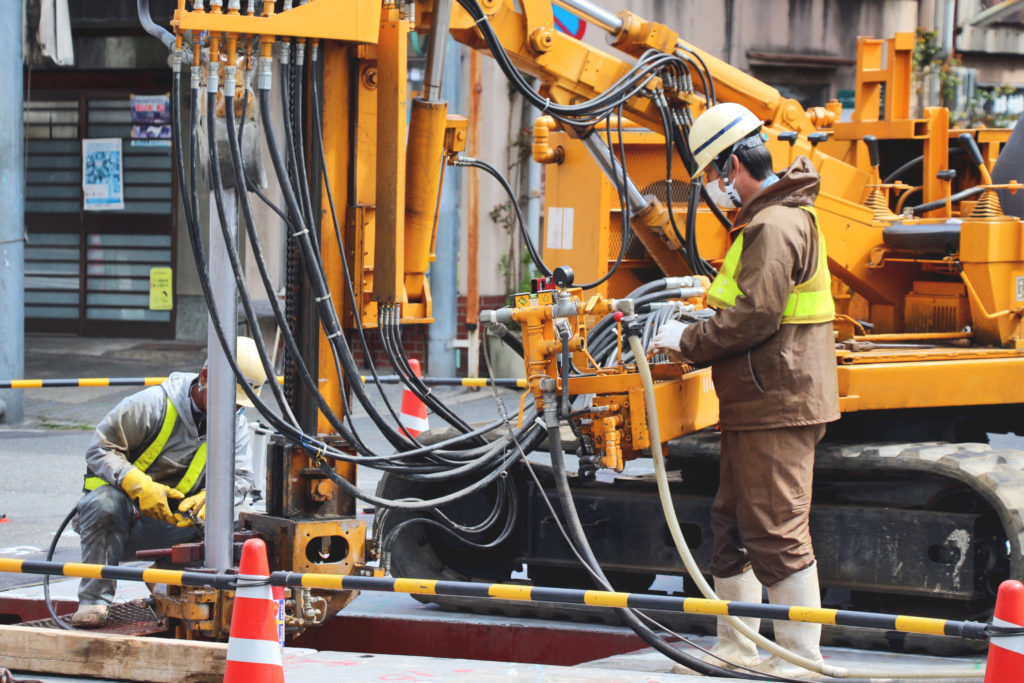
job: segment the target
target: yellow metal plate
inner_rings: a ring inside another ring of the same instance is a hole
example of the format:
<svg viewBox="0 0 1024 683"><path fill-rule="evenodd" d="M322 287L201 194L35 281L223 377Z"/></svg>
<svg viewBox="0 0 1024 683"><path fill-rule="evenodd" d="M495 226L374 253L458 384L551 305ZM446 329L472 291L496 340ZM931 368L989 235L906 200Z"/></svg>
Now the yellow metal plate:
<svg viewBox="0 0 1024 683"><path fill-rule="evenodd" d="M324 39L373 44L377 43L380 3L367 0L319 0L267 17L209 13L192 11L176 12L176 18L170 22L180 30L204 31Z"/></svg>

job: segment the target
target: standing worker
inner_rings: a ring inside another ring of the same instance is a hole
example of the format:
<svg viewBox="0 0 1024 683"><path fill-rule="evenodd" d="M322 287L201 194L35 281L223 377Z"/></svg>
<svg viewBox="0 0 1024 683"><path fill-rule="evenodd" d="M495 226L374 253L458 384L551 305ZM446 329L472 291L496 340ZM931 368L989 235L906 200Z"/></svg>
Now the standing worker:
<svg viewBox="0 0 1024 683"><path fill-rule="evenodd" d="M755 115L739 104L725 103L708 108L693 124L688 139L698 165L694 178L704 174L710 198L724 209L740 209L732 229L733 242L706 298L718 314L691 326L673 320L660 328L651 345L674 353L692 363L711 363L714 385L720 401L721 444L720 485L712 507L713 555L710 570L720 599L760 603L764 585L771 603L820 607L818 575L808 525L815 447L825 433L825 423L839 419L837 376L832 322L834 314L825 244L814 207L821 179L811 163L803 155L776 176ZM778 645L820 663L820 624L774 621ZM757 647L720 618L712 654L739 666L758 666ZM765 673L799 678L813 674L774 655L758 668ZM744 622L756 632L760 620L745 617Z"/></svg>
<svg viewBox="0 0 1024 683"><path fill-rule="evenodd" d="M142 549L159 548L201 539L205 519L207 383L207 365L198 373L173 373L159 386L151 387L123 399L99 424L86 454L85 496L78 502L74 528L80 534L83 563L115 565ZM116 587L115 579L82 579L78 590L79 606L70 623L77 628L104 627ZM254 486L248 427L241 406L253 406L240 386L236 386L236 406L234 503L237 508ZM247 337L237 337L236 362L254 392L258 394L267 378L252 339Z"/></svg>

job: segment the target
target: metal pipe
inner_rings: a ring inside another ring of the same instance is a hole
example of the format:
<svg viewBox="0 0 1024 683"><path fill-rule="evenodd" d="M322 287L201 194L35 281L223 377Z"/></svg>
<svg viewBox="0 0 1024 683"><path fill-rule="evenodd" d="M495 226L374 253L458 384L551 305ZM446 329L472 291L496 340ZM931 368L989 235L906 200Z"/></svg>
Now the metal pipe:
<svg viewBox="0 0 1024 683"><path fill-rule="evenodd" d="M431 22L423 92L425 100L434 101L441 99L441 91L444 74L452 0L434 0L431 18Z"/></svg>
<svg viewBox="0 0 1024 683"><path fill-rule="evenodd" d="M936 22L938 25L941 20L941 46L939 56L944 59L950 56L953 50L953 41L955 25L956 5L956 0L944 0L941 6L936 5Z"/></svg>
<svg viewBox="0 0 1024 683"><path fill-rule="evenodd" d="M592 155L609 179L615 184L625 175L621 164L611 153L606 142L600 134L592 133L583 139L583 141ZM646 208L649 203L643 196L630 178L626 176L627 201L629 202L630 208L635 214Z"/></svg>
<svg viewBox="0 0 1024 683"><path fill-rule="evenodd" d="M25 193L24 178L23 97L22 47L23 2L5 2L0 10L0 25L8 27L8 37L0 42L0 92L8 93L0 104L0 148L5 151L0 157L0 237L0 289L0 308L3 312L3 342L0 346L0 373L9 377L20 377L24 372L24 264L25 242L24 199ZM23 417L23 394L20 390L0 391L0 419L9 424L19 423Z"/></svg>
<svg viewBox="0 0 1024 683"><path fill-rule="evenodd" d="M984 27L1001 20L1014 13L1024 9L1024 0L1005 0L981 12L970 19L969 24L975 27Z"/></svg>
<svg viewBox="0 0 1024 683"><path fill-rule="evenodd" d="M541 165L528 160L527 189L527 204L526 209L527 231L535 244L539 244L540 240L542 185ZM541 113L535 108L531 106L530 118L535 120Z"/></svg>
<svg viewBox="0 0 1024 683"><path fill-rule="evenodd" d="M622 26L623 22L616 14L600 6L584 0L554 0L555 4L613 35L618 33Z"/></svg>
<svg viewBox="0 0 1024 683"><path fill-rule="evenodd" d="M430 325L428 333L428 357L431 374L455 376L458 350L449 345L458 335L458 280L463 173L445 173L440 191L440 201L436 225L436 259L430 266L430 286L432 294L434 322ZM448 40L446 34L441 34L450 53L445 61L445 76L441 93L444 100L454 103L462 102L460 45L453 40Z"/></svg>
<svg viewBox="0 0 1024 683"><path fill-rule="evenodd" d="M161 41L168 49L173 49L175 41L175 35L157 24L152 20L149 5L149 0L137 0L137 14L142 27L147 33Z"/></svg>
<svg viewBox="0 0 1024 683"><path fill-rule="evenodd" d="M207 433L208 453L206 479L207 496L205 538L205 566L221 573L232 566L232 549L234 513L235 387L235 377L215 332L214 321L209 320L208 349ZM228 259L226 244L218 223L219 218L211 195L208 266L216 309L221 312L221 321L225 328L224 332L234 356L237 331L236 284ZM237 203L235 190L224 189L225 212L231 238L237 240Z"/></svg>
<svg viewBox="0 0 1024 683"><path fill-rule="evenodd" d="M852 339L856 341L876 342L880 343L901 342L917 340L934 341L947 341L966 340L973 339L975 333L971 332L926 332L922 333L904 333L882 334L856 335Z"/></svg>

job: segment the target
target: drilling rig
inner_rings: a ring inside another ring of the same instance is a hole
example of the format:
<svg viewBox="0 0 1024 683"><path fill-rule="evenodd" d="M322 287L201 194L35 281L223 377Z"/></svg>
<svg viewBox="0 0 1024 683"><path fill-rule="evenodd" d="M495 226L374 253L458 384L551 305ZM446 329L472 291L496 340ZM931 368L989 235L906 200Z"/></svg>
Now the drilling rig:
<svg viewBox="0 0 1024 683"><path fill-rule="evenodd" d="M1024 224L1002 206L1021 186L999 162L1016 153L1006 129L957 129L943 107L910 116L913 33L858 40L855 106L847 118L838 102L808 109L687 41L671 28L626 12L616 15L586 0L555 1L608 34L613 53L554 30L551 1L535 0L418 0L414 3L336 0L187 6L181 0L172 22L176 105L185 98L182 74L192 77L192 126L176 120L175 140L182 197L196 208L197 183L182 159L198 146L201 76L222 96L228 155L239 187L246 186L237 107L258 106L288 225L288 278L284 308L268 289L287 352L285 386L276 407L257 403L277 434L268 457L267 512L242 518L246 528L267 538L274 569L345 574L376 571L372 558L396 576L505 582L518 570L540 585L584 587L589 579L560 532L551 499L574 500L594 554L617 590L644 591L658 574L683 575L651 475L607 477L665 447L671 495L686 542L700 567L710 562L710 504L717 486L717 402L709 370L655 357L649 366L637 351L662 321L713 315L703 296L729 245L730 217L704 198L685 138L694 117L715 102L739 102L760 118L777 169L805 155L822 175L816 210L825 236L837 315L834 322L841 417L818 448L811 522L822 585L852 607L976 618L989 615L1000 581L1024 575L1024 452L990 449L985 434L1016 429L1024 398ZM430 265L442 173L496 171L485 162L465 156L468 122L439 97L446 34L496 60L513 87L542 112L533 129L532 161L545 165L546 246L529 245L541 277L501 309L481 313L481 322L522 355L528 386L521 403L486 425L469 425L419 380L401 346L401 327L431 322ZM417 441L374 403L358 372L353 348L367 349L366 336L374 334L405 384L454 430L440 442ZM424 91L407 103L407 39L412 30L430 35ZM364 406L394 452L369 451L349 419L353 400ZM298 630L324 618L349 598L306 611L316 595L289 602L290 623ZM532 465L528 454L536 450L573 452L578 465L562 489L557 466ZM356 464L386 471L375 496L355 488ZM357 497L377 507L372 539L354 514ZM188 220L201 277L205 277L197 209ZM284 102L284 131L274 131L271 92ZM259 244L250 212L243 210L248 238Z"/></svg>

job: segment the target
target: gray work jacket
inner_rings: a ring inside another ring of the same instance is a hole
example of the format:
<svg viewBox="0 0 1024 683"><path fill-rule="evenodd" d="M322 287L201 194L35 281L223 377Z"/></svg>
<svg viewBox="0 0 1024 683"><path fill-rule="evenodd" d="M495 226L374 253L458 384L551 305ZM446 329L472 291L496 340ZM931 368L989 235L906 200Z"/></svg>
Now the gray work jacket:
<svg viewBox="0 0 1024 683"><path fill-rule="evenodd" d="M168 400L173 404L177 414L177 421L159 456L145 471L154 481L173 487L182 479L194 455L207 438L198 434L191 407L190 388L197 377L196 373L173 373L161 385L147 388L122 400L98 425L86 453L87 477L96 476L110 483L119 485L131 467L134 460L155 440L163 425ZM251 436L244 416L236 416L234 504L239 506L255 484L249 445ZM205 470L191 492L196 492L206 487Z"/></svg>

